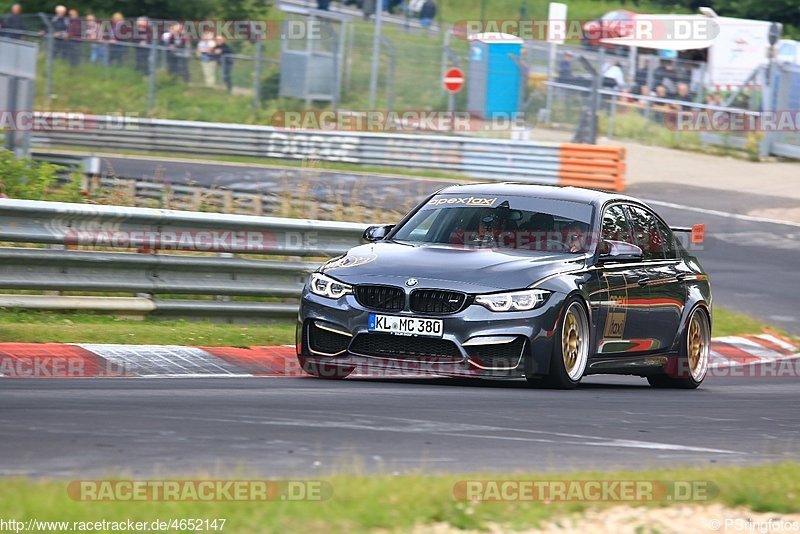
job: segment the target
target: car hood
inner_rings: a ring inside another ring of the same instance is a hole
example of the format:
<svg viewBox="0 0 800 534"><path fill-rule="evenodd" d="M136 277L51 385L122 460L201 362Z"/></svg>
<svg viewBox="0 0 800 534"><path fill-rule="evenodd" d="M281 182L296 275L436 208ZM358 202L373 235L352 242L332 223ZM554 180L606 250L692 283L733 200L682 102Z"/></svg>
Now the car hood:
<svg viewBox="0 0 800 534"><path fill-rule="evenodd" d="M563 272L575 270L585 265L586 256L574 254L490 249L477 249L439 245L411 245L387 242L378 242L353 248L344 256L332 260L323 265L322 271L343 282L350 284L377 284L403 286L412 277L418 282L412 286L418 288L436 288L457 290L469 293L478 293L525 288L544 277Z"/></svg>

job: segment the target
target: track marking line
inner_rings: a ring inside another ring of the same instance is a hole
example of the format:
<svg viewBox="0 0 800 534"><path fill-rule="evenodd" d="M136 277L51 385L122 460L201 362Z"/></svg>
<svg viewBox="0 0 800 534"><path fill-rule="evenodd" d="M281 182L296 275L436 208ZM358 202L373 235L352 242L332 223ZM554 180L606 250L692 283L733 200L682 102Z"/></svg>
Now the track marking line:
<svg viewBox="0 0 800 534"><path fill-rule="evenodd" d="M796 222L769 218L745 215L715 210L701 208L663 201L648 199L640 199L646 203L669 208L706 214L720 217L729 218L751 222L755 222L791 226L796 228L800 228L800 223Z"/></svg>

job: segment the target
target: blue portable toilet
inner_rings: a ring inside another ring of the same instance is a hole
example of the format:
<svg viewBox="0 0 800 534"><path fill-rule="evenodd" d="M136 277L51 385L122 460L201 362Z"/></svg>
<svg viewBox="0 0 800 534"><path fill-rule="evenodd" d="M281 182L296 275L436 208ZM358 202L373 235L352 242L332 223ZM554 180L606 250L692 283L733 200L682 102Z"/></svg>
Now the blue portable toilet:
<svg viewBox="0 0 800 534"><path fill-rule="evenodd" d="M523 39L512 35L501 33L481 33L469 37L470 55L469 59L467 108L470 113L482 118L509 118L519 112L521 97L521 69L517 62L520 58Z"/></svg>

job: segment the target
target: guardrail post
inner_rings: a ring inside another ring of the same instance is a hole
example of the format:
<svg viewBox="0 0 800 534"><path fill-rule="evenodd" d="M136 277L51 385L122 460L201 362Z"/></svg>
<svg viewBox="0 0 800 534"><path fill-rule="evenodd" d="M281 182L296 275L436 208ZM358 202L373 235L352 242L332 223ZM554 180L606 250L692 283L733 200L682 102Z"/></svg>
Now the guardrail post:
<svg viewBox="0 0 800 534"><path fill-rule="evenodd" d="M260 101L261 97L260 93L261 89L262 65L263 39L259 36L257 39L255 47L254 86L253 101L252 105L254 115L260 107Z"/></svg>

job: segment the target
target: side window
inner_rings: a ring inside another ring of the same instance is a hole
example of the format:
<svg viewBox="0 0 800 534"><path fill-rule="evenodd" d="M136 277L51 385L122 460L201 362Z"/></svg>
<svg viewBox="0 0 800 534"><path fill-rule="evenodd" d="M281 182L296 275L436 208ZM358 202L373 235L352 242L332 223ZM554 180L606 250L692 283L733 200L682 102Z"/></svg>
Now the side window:
<svg viewBox="0 0 800 534"><path fill-rule="evenodd" d="M622 205L613 205L606 210L603 216L602 223L602 239L616 241L621 241L626 243L633 244L632 230Z"/></svg>
<svg viewBox="0 0 800 534"><path fill-rule="evenodd" d="M658 259L664 259L664 245L662 236L658 228L656 218L643 209L633 206L628 207L634 231L634 243L643 250L643 260Z"/></svg>
<svg viewBox="0 0 800 534"><path fill-rule="evenodd" d="M409 234L408 239L414 241L424 240L429 232L436 217L440 214L440 210L431 210L431 213L427 215L417 227Z"/></svg>
<svg viewBox="0 0 800 534"><path fill-rule="evenodd" d="M664 224L660 221L657 220L657 224L661 235L665 257L668 259L673 259L678 257L675 237L671 230Z"/></svg>

